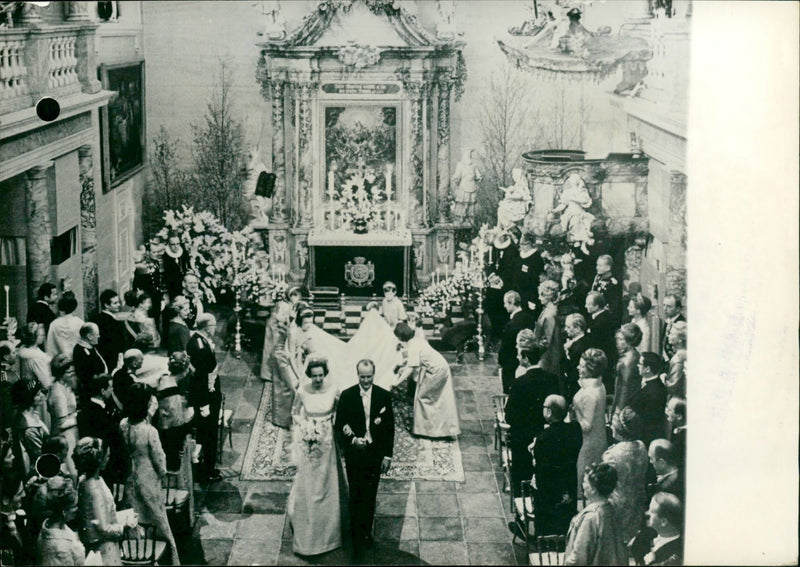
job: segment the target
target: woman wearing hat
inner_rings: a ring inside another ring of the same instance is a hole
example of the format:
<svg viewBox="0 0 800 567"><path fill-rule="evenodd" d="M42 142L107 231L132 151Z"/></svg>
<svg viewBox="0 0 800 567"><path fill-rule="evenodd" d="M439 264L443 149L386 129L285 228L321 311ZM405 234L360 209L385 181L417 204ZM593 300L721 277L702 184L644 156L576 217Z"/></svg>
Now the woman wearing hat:
<svg viewBox="0 0 800 567"><path fill-rule="evenodd" d="M612 418L612 435L617 442L606 450L602 459L605 463L613 464L618 474L618 483L609 498L618 521L625 542L630 541L642 527L645 510L648 504L646 496L646 473L649 460L647 449L639 439L640 419L631 407L626 407Z"/></svg>
<svg viewBox="0 0 800 567"><path fill-rule="evenodd" d="M47 481L47 488L46 505L49 517L44 521L37 542L37 564L42 565L64 566L71 565L83 565L85 558L85 549L77 535L67 524L67 511L75 506L77 498L74 487L69 480L57 475Z"/></svg>
<svg viewBox="0 0 800 567"><path fill-rule="evenodd" d="M172 471L178 470L180 466L180 455L186 435L190 432L191 421L194 415L194 409L188 405L187 400L181 389L182 384L188 386L187 375L191 372L190 357L184 352L175 352L170 357L168 365L169 373L162 375L159 380L156 395L158 400L157 427L167 461L167 470Z"/></svg>
<svg viewBox="0 0 800 567"><path fill-rule="evenodd" d="M11 399L17 411L17 416L13 429L13 451L16 471L20 480L24 480L28 478L36 461L41 454L42 443L49 434L49 428L42 420L36 408L44 403L45 397L41 384L35 380L19 380L10 387Z"/></svg>

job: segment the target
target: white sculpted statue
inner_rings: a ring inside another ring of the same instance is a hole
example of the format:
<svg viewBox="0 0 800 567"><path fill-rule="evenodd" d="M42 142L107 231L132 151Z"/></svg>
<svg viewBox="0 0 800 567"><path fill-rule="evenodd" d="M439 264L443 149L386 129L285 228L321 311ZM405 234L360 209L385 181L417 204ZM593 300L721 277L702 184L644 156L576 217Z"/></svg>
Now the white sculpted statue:
<svg viewBox="0 0 800 567"><path fill-rule="evenodd" d="M588 210L592 204L592 199L584 181L579 174L573 172L568 175L563 185L558 205L551 211L556 215L560 215L560 221L562 229L566 233L568 241L573 243L575 247L580 247L585 254L589 253L587 247L594 244L594 240L591 227L595 217Z"/></svg>
<svg viewBox="0 0 800 567"><path fill-rule="evenodd" d="M286 38L286 21L281 12L280 0L264 0L262 3L262 12L265 16L265 24L264 31L262 35L268 39L273 40L282 40Z"/></svg>
<svg viewBox="0 0 800 567"><path fill-rule="evenodd" d="M476 200L477 184L476 182L482 180L482 175L473 160L474 152L471 148L464 148L462 151L462 159L457 165L452 180L454 191L454 202L453 213L456 221L463 222L470 213Z"/></svg>
<svg viewBox="0 0 800 567"><path fill-rule="evenodd" d="M248 151L244 189L244 197L249 203L251 210L251 222L262 224L267 224L272 205L272 200L255 194L258 180L260 173L268 171L260 157L260 149L258 145L250 147Z"/></svg>
<svg viewBox="0 0 800 567"><path fill-rule="evenodd" d="M527 179L522 169L515 167L512 171L513 185L499 188L505 195L498 205L497 215L499 227L504 229L513 226L524 218L531 203L531 197Z"/></svg>

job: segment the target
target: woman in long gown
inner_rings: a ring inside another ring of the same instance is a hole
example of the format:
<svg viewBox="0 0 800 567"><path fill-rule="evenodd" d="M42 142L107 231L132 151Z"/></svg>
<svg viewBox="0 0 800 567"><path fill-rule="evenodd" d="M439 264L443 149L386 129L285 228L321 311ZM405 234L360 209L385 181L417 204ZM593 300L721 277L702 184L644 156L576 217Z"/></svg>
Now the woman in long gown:
<svg viewBox="0 0 800 567"><path fill-rule="evenodd" d="M537 319L534 330L534 341L544 350L538 365L544 370L559 377L562 350L561 329L557 318L558 312L557 300L559 289L559 284L551 280L546 280L538 285L538 295L542 307L542 311Z"/></svg>
<svg viewBox="0 0 800 567"><path fill-rule="evenodd" d="M647 449L642 441L636 439L639 426L639 418L631 408L625 408L612 419L612 434L617 443L609 447L602 457L603 462L614 465L618 475L618 482L609 499L614 509L625 542L629 542L643 526L644 514L647 505L646 488L646 473L649 460Z"/></svg>
<svg viewBox="0 0 800 567"><path fill-rule="evenodd" d="M311 356L305 371L310 380L298 389L292 413L294 423L292 453L297 470L288 500L287 511L293 534L293 552L302 555L317 555L341 547L344 522L342 512L345 508L346 494L340 462L334 440L332 424L340 391L327 380L328 366L326 358Z"/></svg>
<svg viewBox="0 0 800 567"><path fill-rule="evenodd" d="M314 312L310 308L304 307L300 307L295 318L295 325L290 326L287 342L287 349L292 357L292 361L296 375L301 378L305 373L304 368L308 356L314 349L310 337L309 332L314 316ZM299 303L298 306L306 304Z"/></svg>
<svg viewBox="0 0 800 567"><path fill-rule="evenodd" d="M454 437L460 434L460 430L454 394L452 377L449 366L443 356L438 352L422 337L416 336L415 330L405 323L399 323L394 331L395 335L404 345L407 355L405 368L400 371L396 383L399 384L413 373L417 372L417 385L413 407L414 419L413 434L431 438Z"/></svg>
<svg viewBox="0 0 800 567"><path fill-rule="evenodd" d="M128 417L124 418L120 424L120 432L130 460L129 471L125 487L125 498L135 511L141 523L154 526L158 536L168 543L172 564L179 565L179 557L175 541L168 520L164 497L162 493L162 480L166 474L166 456L163 450L157 430L149 423L158 408L158 404L149 387L138 382L130 387L128 397Z"/></svg>
<svg viewBox="0 0 800 567"><path fill-rule="evenodd" d="M583 440L577 463L577 470L578 478L582 479L586 467L595 462L599 463L607 446L607 440L605 426L606 391L601 378L607 364L607 359L605 353L599 349L589 348L582 354L578 367L580 389L573 398L572 417L581 427L583 435ZM578 497L583 498L582 482L578 483Z"/></svg>
<svg viewBox="0 0 800 567"><path fill-rule="evenodd" d="M279 320L275 325L274 329L275 333L274 338L275 342L273 358L274 372L272 382L272 413L271 420L274 425L286 429L290 428L292 422L291 413L299 381L293 364L292 355L287 347L287 343L289 330L286 322Z"/></svg>

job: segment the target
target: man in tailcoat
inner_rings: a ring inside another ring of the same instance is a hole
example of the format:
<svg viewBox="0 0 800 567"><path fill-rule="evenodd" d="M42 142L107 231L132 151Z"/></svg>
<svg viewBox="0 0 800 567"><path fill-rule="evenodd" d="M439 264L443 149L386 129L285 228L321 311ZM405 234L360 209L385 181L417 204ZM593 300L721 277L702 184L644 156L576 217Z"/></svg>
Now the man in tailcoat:
<svg viewBox="0 0 800 567"><path fill-rule="evenodd" d="M118 294L114 290L106 289L100 295L101 312L91 319L98 327L100 334L97 350L106 362L109 372L113 372L118 367L120 356L125 350L126 332L123 322L116 319L115 314L120 310L120 300Z"/></svg>
<svg viewBox="0 0 800 567"><path fill-rule="evenodd" d="M94 376L101 374L106 374L110 371L105 360L97 349L100 334L97 324L89 322L84 324L80 329L79 334L80 338L73 350L72 359L77 380L77 394L79 405L83 406L89 401L88 386Z"/></svg>
<svg viewBox="0 0 800 567"><path fill-rule="evenodd" d="M592 291L587 295L585 306L589 315L588 326L588 333L592 347L602 350L606 354L608 365L603 380L608 394L613 393L614 387L613 375L615 370L618 356L615 340L617 325L605 302L605 298L600 292Z"/></svg>
<svg viewBox="0 0 800 567"><path fill-rule="evenodd" d="M620 326L622 319L622 289L617 279L613 274L613 258L609 255L601 255L596 262L596 275L592 283L591 290L602 294L615 326Z"/></svg>
<svg viewBox="0 0 800 567"><path fill-rule="evenodd" d="M527 233L521 236L519 251L519 257L516 263L516 271L511 289L517 291L521 297L521 306L523 310L533 312L536 316L541 307L538 303L538 286L540 282L540 277L545 271L544 259L536 246L533 234Z"/></svg>
<svg viewBox="0 0 800 567"><path fill-rule="evenodd" d="M52 308L58 300L58 294L56 286L49 282L45 282L39 288L37 294L37 301L30 305L27 314L27 322L35 322L43 324L46 336L51 323L56 318L56 314Z"/></svg>
<svg viewBox="0 0 800 567"><path fill-rule="evenodd" d="M640 356L638 367L641 378L641 387L631 398L629 405L636 413L641 421L640 434L639 439L648 447L653 440L664 437L666 422L665 410L667 399L667 390L660 377L663 367L663 361L656 353L645 352Z"/></svg>
<svg viewBox="0 0 800 567"><path fill-rule="evenodd" d="M675 350L668 340L670 331L675 323L687 321L681 312L682 304L680 299L673 294L665 295L663 302L663 306L665 319L661 325L661 354L666 361L670 360L674 354Z"/></svg>
<svg viewBox="0 0 800 567"><path fill-rule="evenodd" d="M517 334L523 329L533 329L535 322L535 318L532 312L521 310L521 295L514 290L506 292L504 296L504 305L510 317L503 330L500 347L498 351L498 363L501 369L501 377L504 393L508 394L515 379L515 372L518 365L516 342Z"/></svg>
<svg viewBox="0 0 800 567"><path fill-rule="evenodd" d="M361 560L364 547L370 547L373 541L372 532L378 485L381 475L389 470L393 453L394 435L394 417L390 392L373 385L375 366L370 359L362 359L356 366L359 383L343 391L338 404L334 426L337 437L343 450L349 487L350 522L354 559Z"/></svg>

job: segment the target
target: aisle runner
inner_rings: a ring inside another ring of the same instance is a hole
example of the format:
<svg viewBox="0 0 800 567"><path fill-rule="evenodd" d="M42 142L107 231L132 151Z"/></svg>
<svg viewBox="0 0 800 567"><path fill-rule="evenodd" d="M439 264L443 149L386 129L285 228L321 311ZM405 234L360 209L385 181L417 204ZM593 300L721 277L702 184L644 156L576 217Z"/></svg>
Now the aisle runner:
<svg viewBox="0 0 800 567"><path fill-rule="evenodd" d="M465 478L458 441L437 441L415 438L408 432L412 422L412 409L408 401L399 395L394 395L393 406L396 420L394 453L390 472L382 477L400 480L430 480L463 482ZM266 383L244 459L241 476L241 480L288 480L293 478L295 471L290 458L291 433L272 424L269 419L271 407L271 385Z"/></svg>

